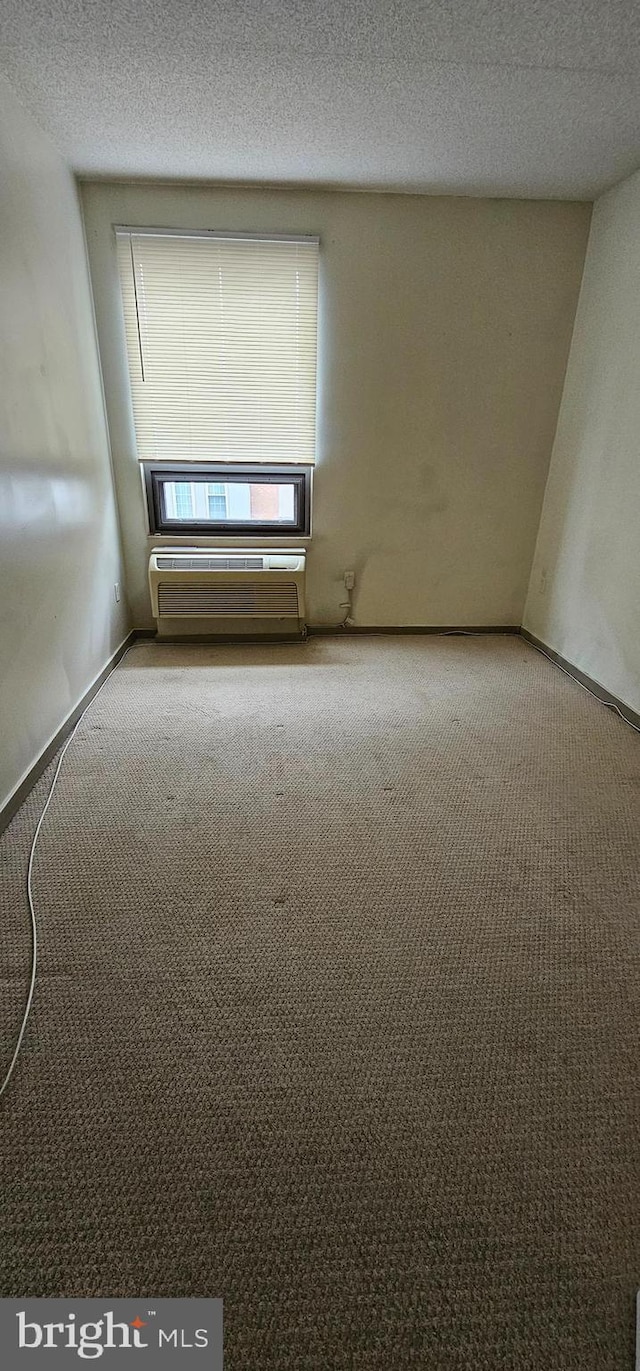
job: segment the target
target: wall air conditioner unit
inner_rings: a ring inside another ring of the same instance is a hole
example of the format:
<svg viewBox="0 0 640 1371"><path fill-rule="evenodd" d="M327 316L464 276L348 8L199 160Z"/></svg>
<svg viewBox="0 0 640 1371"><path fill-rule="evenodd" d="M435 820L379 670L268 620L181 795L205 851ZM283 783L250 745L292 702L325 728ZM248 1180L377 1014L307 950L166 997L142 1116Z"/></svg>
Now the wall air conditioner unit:
<svg viewBox="0 0 640 1371"><path fill-rule="evenodd" d="M197 637L215 638L260 637L301 638L305 632L305 551L301 549L216 549L163 547L153 549L150 556L149 575L152 611L157 623L158 636L162 638Z"/></svg>

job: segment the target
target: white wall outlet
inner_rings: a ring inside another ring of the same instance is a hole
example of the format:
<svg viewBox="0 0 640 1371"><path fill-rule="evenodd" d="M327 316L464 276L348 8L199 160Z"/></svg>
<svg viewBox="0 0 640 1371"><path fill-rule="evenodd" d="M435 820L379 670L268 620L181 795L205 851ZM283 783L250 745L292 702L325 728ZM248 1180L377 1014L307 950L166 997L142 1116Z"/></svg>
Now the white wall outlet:
<svg viewBox="0 0 640 1371"><path fill-rule="evenodd" d="M546 569L543 569L540 574L539 581L539 590L540 594L544 595L546 591L547 581L547 573Z"/></svg>
<svg viewBox="0 0 640 1371"><path fill-rule="evenodd" d="M350 570L344 571L344 582L345 588L349 591L353 590L355 583L355 572Z"/></svg>
<svg viewBox="0 0 640 1371"><path fill-rule="evenodd" d="M114 585L114 596L116 603L120 602L121 597L120 582L116 582Z"/></svg>

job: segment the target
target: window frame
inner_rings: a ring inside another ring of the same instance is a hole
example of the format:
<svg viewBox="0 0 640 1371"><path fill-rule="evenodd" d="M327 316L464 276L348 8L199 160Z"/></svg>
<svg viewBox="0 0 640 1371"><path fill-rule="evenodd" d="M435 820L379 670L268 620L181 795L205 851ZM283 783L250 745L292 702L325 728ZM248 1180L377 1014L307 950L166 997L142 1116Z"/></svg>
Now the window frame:
<svg viewBox="0 0 640 1371"><path fill-rule="evenodd" d="M218 538L257 537L266 539L310 536L311 520L311 475L313 468L309 465L239 464L142 462L150 535L190 536ZM294 504L295 520L289 523L270 521L264 523L228 520L223 521L181 520L166 518L163 507L162 483L166 481L200 480L204 483L292 484L294 488Z"/></svg>

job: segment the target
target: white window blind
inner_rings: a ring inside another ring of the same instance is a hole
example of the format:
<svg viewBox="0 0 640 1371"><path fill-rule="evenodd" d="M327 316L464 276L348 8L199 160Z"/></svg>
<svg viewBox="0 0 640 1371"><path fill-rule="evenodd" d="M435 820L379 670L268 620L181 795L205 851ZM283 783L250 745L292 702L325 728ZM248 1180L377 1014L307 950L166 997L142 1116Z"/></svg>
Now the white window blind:
<svg viewBox="0 0 640 1371"><path fill-rule="evenodd" d="M318 239L228 237L207 232L187 237L178 233L117 229L117 244L138 455L144 461L274 462L314 463L315 435Z"/></svg>

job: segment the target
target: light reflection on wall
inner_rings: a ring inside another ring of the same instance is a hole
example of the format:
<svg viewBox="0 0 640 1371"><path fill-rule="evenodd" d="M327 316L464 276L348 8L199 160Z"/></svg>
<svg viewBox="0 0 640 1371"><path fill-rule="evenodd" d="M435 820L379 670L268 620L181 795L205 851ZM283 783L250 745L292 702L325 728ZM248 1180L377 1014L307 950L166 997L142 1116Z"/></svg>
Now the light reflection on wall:
<svg viewBox="0 0 640 1371"><path fill-rule="evenodd" d="M22 464L0 474L0 529L14 541L28 528L32 530L35 526L45 524L47 533L54 535L62 531L68 532L75 527L84 526L95 519L95 510L92 506L92 490L90 482L85 476L52 469L52 462L46 461L37 469Z"/></svg>

